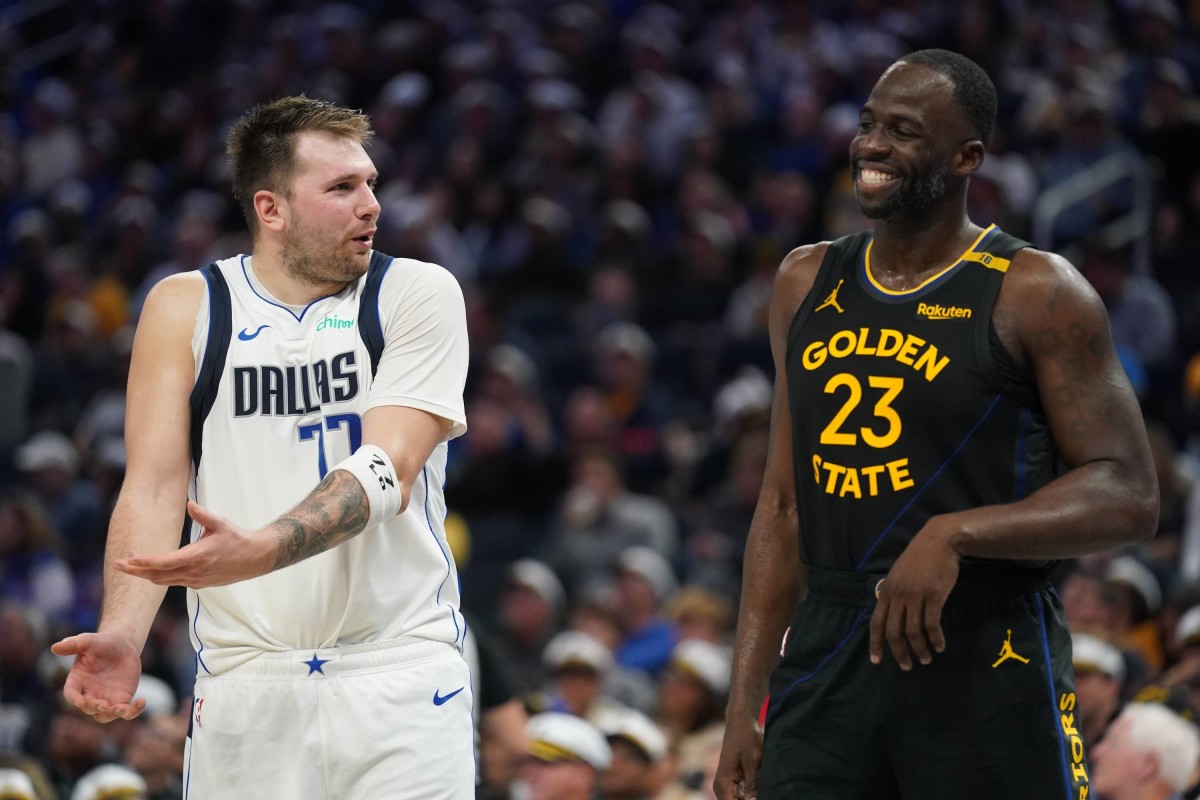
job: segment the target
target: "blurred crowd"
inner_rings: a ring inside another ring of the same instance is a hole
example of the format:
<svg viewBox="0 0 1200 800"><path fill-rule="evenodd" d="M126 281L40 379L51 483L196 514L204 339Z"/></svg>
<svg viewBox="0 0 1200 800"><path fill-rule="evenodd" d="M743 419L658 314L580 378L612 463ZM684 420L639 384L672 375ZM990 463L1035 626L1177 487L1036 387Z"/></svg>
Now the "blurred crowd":
<svg viewBox="0 0 1200 800"><path fill-rule="evenodd" d="M194 663L181 593L171 589L144 653L143 718L100 726L59 702L66 665L46 651L56 637L96 626L106 522L122 479L125 375L140 304L156 280L251 248L223 160L228 126L255 102L301 92L368 111L377 134L369 150L380 172L380 251L440 263L457 276L466 296L472 360L466 400L470 431L450 447L447 520L477 652L482 798L706 798L721 734L744 541L762 477L773 376L765 319L774 270L791 247L863 229L846 163L860 105L885 66L912 49L945 46L984 65L1000 90L1000 116L990 156L971 186L970 215L1070 257L1106 301L1121 358L1143 404L1156 456L1163 510L1158 537L1142 548L1061 565L1057 578L1077 640L1079 724L1091 753L1095 795L1108 800L1139 796L1141 779L1179 791L1196 784L1195 728L1175 730L1125 703L1148 700L1192 720L1200 707L1200 280L1193 267L1200 243L1200 7L1172 0L434 0L321 4L312 0L107 0L97 3L0 1L0 795L37 798L178 798ZM1137 755L1154 754L1154 770L1120 769Z"/></svg>

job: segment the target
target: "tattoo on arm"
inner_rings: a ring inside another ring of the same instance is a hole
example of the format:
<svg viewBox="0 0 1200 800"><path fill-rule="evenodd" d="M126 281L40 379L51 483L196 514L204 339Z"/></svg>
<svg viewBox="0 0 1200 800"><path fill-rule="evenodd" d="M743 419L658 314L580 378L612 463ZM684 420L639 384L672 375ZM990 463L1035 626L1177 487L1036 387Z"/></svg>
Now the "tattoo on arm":
<svg viewBox="0 0 1200 800"><path fill-rule="evenodd" d="M332 548L354 537L366 527L370 510L367 495L355 477L344 470L334 470L328 474L311 495L276 522L279 529L275 569L285 567Z"/></svg>

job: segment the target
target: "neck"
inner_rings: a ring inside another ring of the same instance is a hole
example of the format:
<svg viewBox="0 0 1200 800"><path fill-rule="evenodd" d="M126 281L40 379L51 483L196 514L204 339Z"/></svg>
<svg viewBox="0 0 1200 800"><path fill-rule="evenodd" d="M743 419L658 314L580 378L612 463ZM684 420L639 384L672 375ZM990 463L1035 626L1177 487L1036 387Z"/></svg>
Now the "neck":
<svg viewBox="0 0 1200 800"><path fill-rule="evenodd" d="M314 283L294 275L286 266L282 256L282 250L277 243L260 240L256 241L252 253L251 267L255 276L273 297L285 304L299 306L305 306L317 300L340 292L348 284L344 283Z"/></svg>
<svg viewBox="0 0 1200 800"><path fill-rule="evenodd" d="M966 213L965 195L947 199L947 205L938 206L923 218L896 218L877 221L875 226L871 255L872 274L891 288L909 288L907 282L947 266L957 260L979 234L981 228L972 223ZM895 282L903 285L892 286Z"/></svg>

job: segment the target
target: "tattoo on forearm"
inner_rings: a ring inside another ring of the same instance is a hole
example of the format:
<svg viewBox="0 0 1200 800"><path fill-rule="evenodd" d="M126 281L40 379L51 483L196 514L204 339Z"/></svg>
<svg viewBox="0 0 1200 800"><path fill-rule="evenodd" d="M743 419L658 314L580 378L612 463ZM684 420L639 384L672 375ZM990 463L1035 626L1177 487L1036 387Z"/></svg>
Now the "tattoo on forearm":
<svg viewBox="0 0 1200 800"><path fill-rule="evenodd" d="M344 470L333 470L321 483L309 497L278 520L276 525L280 528L275 569L285 567L332 548L352 538L365 528L369 515L369 504L366 494L356 478Z"/></svg>

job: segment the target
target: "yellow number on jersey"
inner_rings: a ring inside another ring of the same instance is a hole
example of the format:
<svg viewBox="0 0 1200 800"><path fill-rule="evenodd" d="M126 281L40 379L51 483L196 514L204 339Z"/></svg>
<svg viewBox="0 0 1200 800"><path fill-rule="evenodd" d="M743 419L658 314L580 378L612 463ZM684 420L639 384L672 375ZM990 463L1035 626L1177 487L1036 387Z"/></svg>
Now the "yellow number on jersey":
<svg viewBox="0 0 1200 800"><path fill-rule="evenodd" d="M874 448L885 448L895 443L901 434L902 424L900 417L891 404L903 389L904 379L897 377L869 376L868 383L871 388L882 390L882 394L874 406L874 416L886 423L886 428L881 434L869 427L862 427L859 432L864 442ZM849 389L849 396L822 432L820 438L821 444L855 446L858 442L859 434L842 431L841 427L862 400L863 390L857 377L848 373L839 373L830 378L824 389L825 394L834 394L841 386Z"/></svg>

